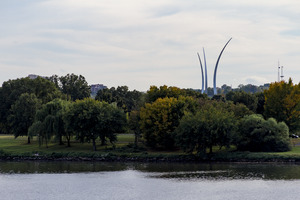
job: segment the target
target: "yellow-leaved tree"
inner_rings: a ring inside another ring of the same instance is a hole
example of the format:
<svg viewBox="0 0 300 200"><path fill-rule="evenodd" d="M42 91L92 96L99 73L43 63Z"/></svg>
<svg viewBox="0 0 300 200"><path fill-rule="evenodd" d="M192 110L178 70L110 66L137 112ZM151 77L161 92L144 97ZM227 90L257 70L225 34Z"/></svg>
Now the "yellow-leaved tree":
<svg viewBox="0 0 300 200"><path fill-rule="evenodd" d="M300 84L293 84L291 77L287 83L283 81L279 82L271 83L269 89L264 91L265 99L264 112L264 116L267 118L274 117L278 122L283 121L289 126L291 133L296 132L300 130Z"/></svg>
<svg viewBox="0 0 300 200"><path fill-rule="evenodd" d="M145 140L147 145L151 147L162 147L168 149L172 149L175 143L174 132L178 125L179 125L180 119L184 116L185 112L190 112L194 113L199 105L198 101L192 97L184 97L180 96L178 99L173 97L159 98L155 101L151 103L146 103L144 107L141 108L140 115L140 127L142 135Z"/></svg>

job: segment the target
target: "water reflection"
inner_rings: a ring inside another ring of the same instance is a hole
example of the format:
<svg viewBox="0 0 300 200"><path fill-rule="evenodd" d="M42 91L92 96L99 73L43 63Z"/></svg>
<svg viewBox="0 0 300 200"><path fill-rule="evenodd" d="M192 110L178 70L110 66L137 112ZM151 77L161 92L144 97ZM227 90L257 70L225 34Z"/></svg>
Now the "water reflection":
<svg viewBox="0 0 300 200"><path fill-rule="evenodd" d="M186 163L188 164L180 163L129 163L107 162L0 162L0 173L4 174L11 173L19 174L46 173L79 173L102 172L133 170L147 173L150 178L174 179L185 180L197 180L201 179L212 180L233 180L240 179L263 180L295 180L300 179L300 165L296 164L268 163Z"/></svg>
<svg viewBox="0 0 300 200"><path fill-rule="evenodd" d="M264 179L265 177L262 173L256 174L251 172L247 173L241 173L237 171L228 170L220 171L222 170L218 170L216 171L206 171L186 172L174 172L151 175L148 177L157 178L177 179L182 180L189 180L189 181L202 179L205 180L234 180L238 179L257 180Z"/></svg>

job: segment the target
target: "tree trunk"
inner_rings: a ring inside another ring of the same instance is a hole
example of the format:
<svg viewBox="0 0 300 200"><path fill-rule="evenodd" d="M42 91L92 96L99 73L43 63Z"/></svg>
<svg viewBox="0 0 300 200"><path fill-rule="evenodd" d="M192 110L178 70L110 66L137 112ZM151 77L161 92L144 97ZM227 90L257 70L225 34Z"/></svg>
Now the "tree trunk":
<svg viewBox="0 0 300 200"><path fill-rule="evenodd" d="M212 145L210 145L210 152L208 153L212 154L213 150L212 149Z"/></svg>
<svg viewBox="0 0 300 200"><path fill-rule="evenodd" d="M139 136L136 132L135 135L135 140L134 144L135 142L135 147L138 147L138 138Z"/></svg>
<svg viewBox="0 0 300 200"><path fill-rule="evenodd" d="M70 137L67 137L66 135L67 143L67 147L71 147L70 144Z"/></svg>
<svg viewBox="0 0 300 200"><path fill-rule="evenodd" d="M105 136L100 136L101 142L101 146L102 146L106 145Z"/></svg>
<svg viewBox="0 0 300 200"><path fill-rule="evenodd" d="M96 151L96 145L95 138L91 139L93 140L93 150Z"/></svg>
<svg viewBox="0 0 300 200"><path fill-rule="evenodd" d="M30 144L31 143L30 138L30 136L28 136L28 144Z"/></svg>
<svg viewBox="0 0 300 200"><path fill-rule="evenodd" d="M62 140L62 136L59 136L59 145L64 145L64 144Z"/></svg>

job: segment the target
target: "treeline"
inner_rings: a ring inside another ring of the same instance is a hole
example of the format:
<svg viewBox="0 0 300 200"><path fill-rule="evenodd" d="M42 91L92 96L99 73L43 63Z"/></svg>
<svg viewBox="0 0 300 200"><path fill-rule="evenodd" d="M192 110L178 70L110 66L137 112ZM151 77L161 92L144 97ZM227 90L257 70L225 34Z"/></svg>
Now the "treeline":
<svg viewBox="0 0 300 200"><path fill-rule="evenodd" d="M225 84L220 87L217 87L217 94L221 95L225 95L230 92L234 92L243 91L243 92L255 94L256 93L260 93L269 88L270 84L266 84L258 86L251 84L247 84L245 85L241 84L236 88L232 88L232 87ZM213 88L208 87L207 89L207 93L209 97L213 97L214 95L214 93ZM201 92L200 91L199 88L197 91Z"/></svg>
<svg viewBox="0 0 300 200"><path fill-rule="evenodd" d="M289 122L290 115L285 114L286 118L278 123L275 115L268 116L270 106L276 110L281 110L286 104L278 105L274 108L274 103L269 100L270 93L278 93L271 89L262 93L253 94L240 91L235 92L231 91L226 95L217 95L211 98L196 92L184 90L174 87L162 86L158 88L153 86L147 91L146 98L146 102L137 112L133 117L132 121L138 122L135 128L136 134L140 134L148 146L155 148L171 149L180 148L187 152L206 152L207 148L211 153L213 146L228 147L232 145L236 146L238 150L259 151L286 151L290 149L289 134L289 129L286 123L292 126ZM282 82L273 84L272 87L288 85L292 88L298 88L290 82L288 83ZM290 99L287 95L286 99Z"/></svg>
<svg viewBox="0 0 300 200"><path fill-rule="evenodd" d="M40 145L47 145L51 139L62 145L65 141L67 146L71 146L70 141L73 137L80 142L91 142L96 151L96 142L100 141L101 145L106 145L108 141L113 144L117 141L116 133L133 132L135 135L135 145L143 143L151 148L172 150L180 148L187 152L206 152L207 148L211 153L213 146L226 147L235 145L238 150L257 151L286 151L290 149L289 132L298 133L300 126L300 103L300 86L293 84L291 80L287 82L272 83L269 89L256 93L248 93L241 90L233 91L227 91L226 94L210 97L195 90L164 86L157 87L152 85L146 93L135 91L129 91L127 86L112 87L98 91L95 99L90 98L90 89L84 77L80 75L69 74L59 77L55 75L47 79L39 77L35 79L24 78L6 81L0 89L0 130L2 134L13 134L17 137L22 136L28 136L28 144L33 136L37 136Z"/></svg>

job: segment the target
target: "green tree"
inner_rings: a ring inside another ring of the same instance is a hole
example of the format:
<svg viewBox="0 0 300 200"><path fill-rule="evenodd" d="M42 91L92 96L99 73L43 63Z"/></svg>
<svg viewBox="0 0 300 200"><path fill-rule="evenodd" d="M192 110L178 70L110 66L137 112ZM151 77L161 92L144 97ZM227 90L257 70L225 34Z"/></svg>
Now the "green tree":
<svg viewBox="0 0 300 200"><path fill-rule="evenodd" d="M46 146L53 135L54 136L55 136L59 142L60 146L61 145L63 144L62 139L63 136L66 136L68 142L68 146L70 146L70 137L66 132L65 124L63 120L64 112L64 110L68 107L70 103L66 101L59 99L55 99L43 105L41 109L38 110L36 115L35 118L35 122L38 125L34 124L33 128L31 128L31 134L34 135L38 135L41 142L46 141Z"/></svg>
<svg viewBox="0 0 300 200"><path fill-rule="evenodd" d="M29 128L32 124L33 123L36 112L40 106L41 105L41 101L33 94L23 93L14 103L11 108L10 112L11 114L9 115L8 120L11 132L14 134L15 138L19 137L20 136L28 136L28 144L30 144L30 135L28 134L28 130Z"/></svg>
<svg viewBox="0 0 300 200"><path fill-rule="evenodd" d="M45 129L44 125L41 121L37 121L33 123L29 128L28 133L30 137L37 136L39 144L40 147L43 143L45 134L44 129Z"/></svg>
<svg viewBox="0 0 300 200"><path fill-rule="evenodd" d="M240 121L238 133L236 143L238 150L257 151L264 151L268 152L275 151L286 151L290 150L289 130L286 124L282 122L277 123L274 118L270 118L266 120L260 115L253 114L253 115L246 116Z"/></svg>
<svg viewBox="0 0 300 200"><path fill-rule="evenodd" d="M35 120L30 130L30 134L33 136L38 136L41 145L42 144L44 140L46 142L46 146L48 147L48 143L53 135L54 136L58 139L60 145L63 145L62 138L65 135L68 141L68 147L70 144L69 137L67 137L68 135L66 134L65 127L63 119L63 114L65 107L69 106L69 102L59 99L55 99L43 105L37 112L35 116Z"/></svg>
<svg viewBox="0 0 300 200"><path fill-rule="evenodd" d="M57 89L53 83L43 78L39 77L35 79L23 78L19 79L11 80L4 82L0 90L0 124L1 132L6 134L10 133L10 127L8 122L7 122L11 107L15 102L23 93L34 94L37 98L41 100L43 104L48 102L55 98L59 98L62 96L61 92Z"/></svg>
<svg viewBox="0 0 300 200"><path fill-rule="evenodd" d="M182 96L188 96L193 97L199 99L207 99L207 95L206 94L202 94L200 90L188 89L180 89L182 90L181 95Z"/></svg>
<svg viewBox="0 0 300 200"><path fill-rule="evenodd" d="M67 140L67 147L70 147L71 145L70 143L72 136L73 138L74 132L72 129L72 124L71 126L69 125L73 122L70 121L71 117L70 114L71 114L70 110L72 106L72 102L66 101L64 101L62 105L62 109L60 110L58 114L60 115L63 123L64 129L64 130L60 136L63 135L64 135Z"/></svg>
<svg viewBox="0 0 300 200"><path fill-rule="evenodd" d="M228 86L225 84L221 86L221 93L219 93L224 95L230 92L231 90L232 92L232 87L230 86Z"/></svg>
<svg viewBox="0 0 300 200"><path fill-rule="evenodd" d="M212 96L211 100L212 99L213 100L225 102L225 99L223 95L217 95L219 94Z"/></svg>
<svg viewBox="0 0 300 200"><path fill-rule="evenodd" d="M250 110L248 110L250 109L243 104L239 103L234 104L234 103L230 101L225 103L224 104L224 105L229 112L233 112L234 116L235 116L236 120L239 120L245 116L248 115L254 114L254 112Z"/></svg>
<svg viewBox="0 0 300 200"><path fill-rule="evenodd" d="M241 84L237 87L239 87L239 91L242 91L248 93L254 94L260 92L264 91L263 90L263 87L262 86L258 86L260 87L250 84L248 84L246 85Z"/></svg>
<svg viewBox="0 0 300 200"><path fill-rule="evenodd" d="M37 77L37 78L30 81L34 82L31 84L33 85L32 87L33 93L38 97L36 98L41 99L42 103L44 104L57 98L64 98L64 97L60 91L56 88L55 84L46 79L41 77Z"/></svg>
<svg viewBox="0 0 300 200"><path fill-rule="evenodd" d="M141 121L140 116L140 111L136 110L133 110L130 114L129 118L128 123L129 128L134 132L135 138L135 146L138 146L139 139L141 136L141 130L139 125L140 119Z"/></svg>
<svg viewBox="0 0 300 200"><path fill-rule="evenodd" d="M254 94L256 95L258 102L257 100L257 104L256 113L259 114L263 114L264 112L265 97L263 92L258 93Z"/></svg>
<svg viewBox="0 0 300 200"><path fill-rule="evenodd" d="M98 128L100 133L101 146L106 145L106 139L108 139L110 143L114 145L114 142L118 140L117 139L116 134L119 133L123 132L128 129L127 128L127 120L126 115L123 110L114 105L107 105L105 108L107 115L108 116L102 115L101 121L102 122L98 124Z"/></svg>
<svg viewBox="0 0 300 200"><path fill-rule="evenodd" d="M258 101L258 100L255 94L253 94L247 93L243 91L239 91L235 92L232 91L226 94L226 100L233 101L235 104L240 103L241 103L248 107L251 111L256 112Z"/></svg>
<svg viewBox="0 0 300 200"><path fill-rule="evenodd" d="M67 98L72 100L73 101L77 100L78 99L83 99L89 97L91 92L87 82L86 81L84 76L80 75L76 75L72 73L73 74L68 74L65 76L58 77L57 75L54 75L49 78L61 91L63 94L67 95Z"/></svg>
<svg viewBox="0 0 300 200"><path fill-rule="evenodd" d="M99 90L97 94L95 99L101 101L105 101L109 103L109 104L114 103L116 103L118 107L122 108L125 112L129 112L129 113L133 110L135 110L141 105L142 101L143 93L135 90L131 91L130 92L127 86L120 86L116 89L114 88Z"/></svg>
<svg viewBox="0 0 300 200"><path fill-rule="evenodd" d="M212 147L217 144L220 148L224 146L228 146L231 144L235 129L236 125L235 123L236 121L233 113L228 111L224 106L224 104L216 102L209 102L202 107L196 114L188 114L183 117L176 131L177 135L177 144L185 151L191 153L195 150L199 153L202 152L206 152L207 147L212 154Z"/></svg>
<svg viewBox="0 0 300 200"><path fill-rule="evenodd" d="M106 142L107 137L111 143L115 142L117 140L116 133L122 131L126 122L126 117L124 112L120 110L115 106L109 104L105 102L100 102L96 100L89 98L81 100L76 100L72 105L69 110L66 114L66 120L69 131L76 133L76 138L82 142L88 141L92 141L93 145L93 150L96 151L96 139L99 137L103 146Z"/></svg>

